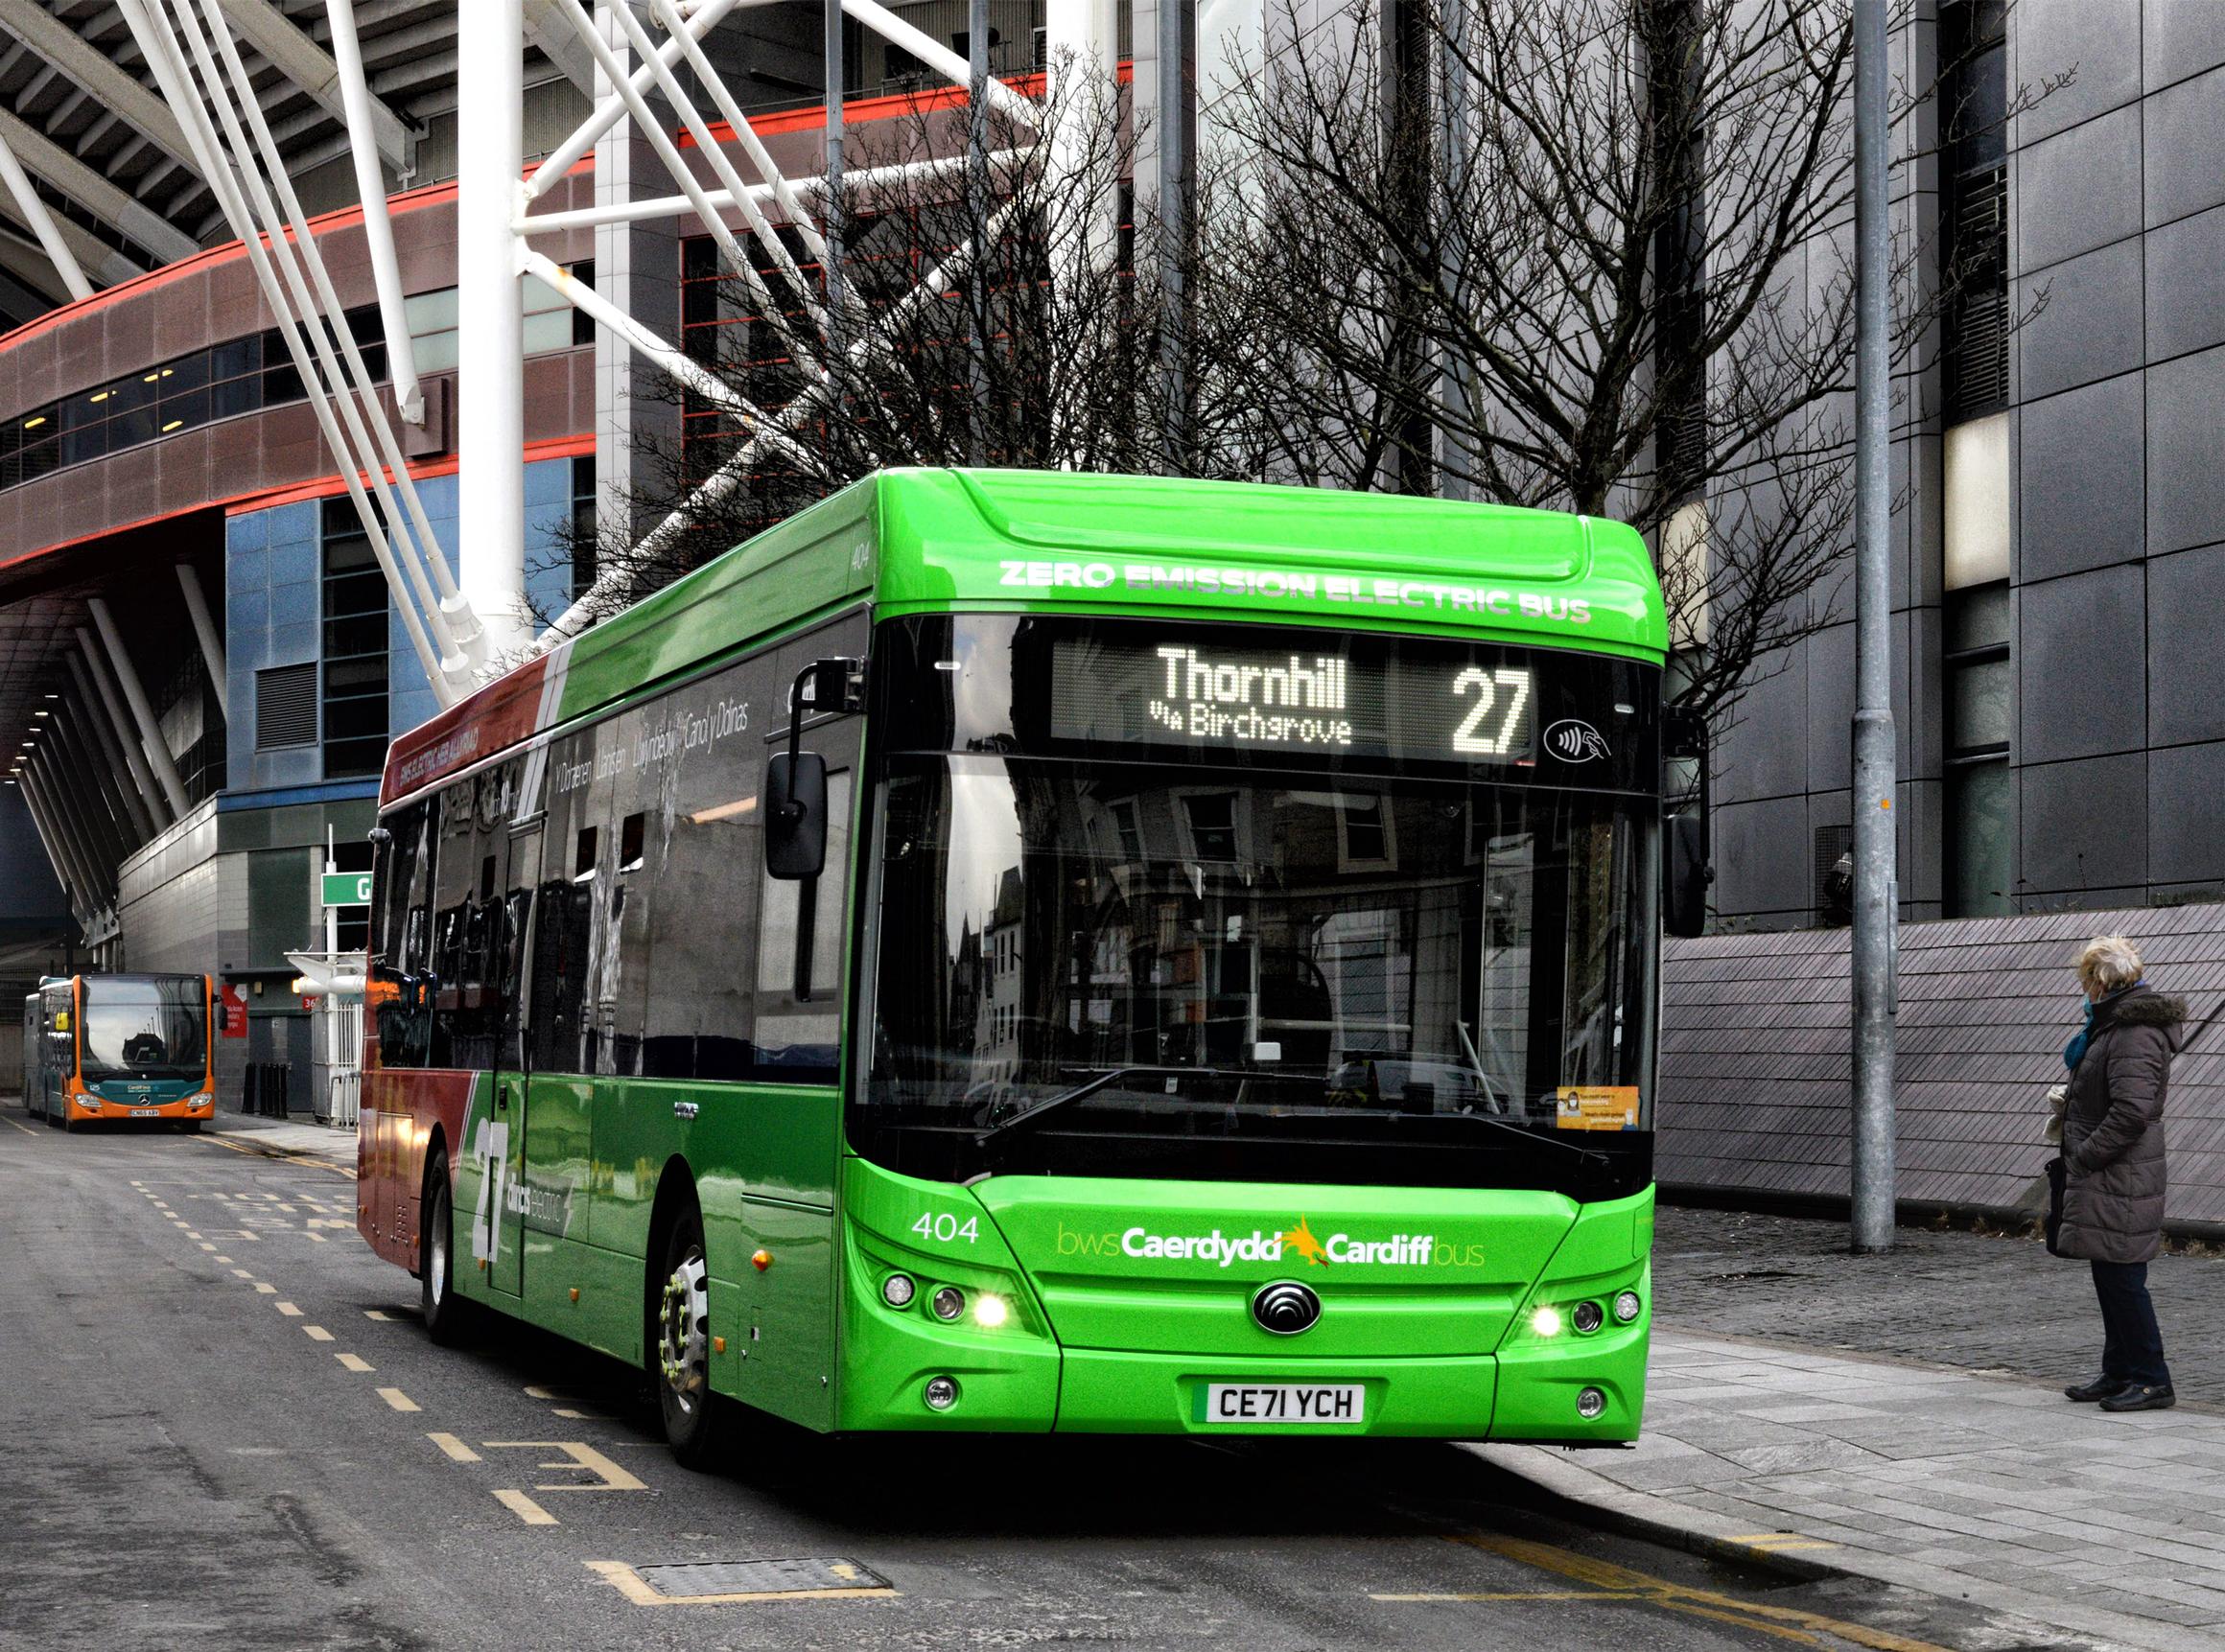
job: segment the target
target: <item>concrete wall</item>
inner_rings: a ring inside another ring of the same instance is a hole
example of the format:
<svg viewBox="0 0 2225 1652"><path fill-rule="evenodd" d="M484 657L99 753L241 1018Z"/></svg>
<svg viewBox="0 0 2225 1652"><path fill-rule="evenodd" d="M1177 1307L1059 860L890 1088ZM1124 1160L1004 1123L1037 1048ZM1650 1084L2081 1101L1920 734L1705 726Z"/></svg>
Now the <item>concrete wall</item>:
<svg viewBox="0 0 2225 1652"><path fill-rule="evenodd" d="M2166 1117L2172 1222L2225 1223L2225 1030L2206 1025L2225 1008L2225 904L1903 924L1896 1092L1900 1198L2006 1210L2044 1201L2043 1165L2057 1151L2042 1142L2046 1089L2065 1077L2061 1049L2082 1020L2072 959L2091 935L2122 931L2142 945L2151 986L2187 998L2194 1036L2173 1065ZM1666 1190L1843 1202L1849 1193L1851 1089L1847 930L1721 936L1670 944L1665 962L1660 1082L1656 1108L1658 1178Z"/></svg>
<svg viewBox="0 0 2225 1652"><path fill-rule="evenodd" d="M2225 664L2214 637L2225 591L2225 6L2174 0L2023 0L2008 14L2009 83L2036 91L2056 76L2075 77L2011 124L2008 168L2012 310L2034 314L2012 338L2009 421L2012 571L2012 901L2025 913L2221 897L2225 886ZM1718 752L1718 914L1732 927L1793 927L1816 921L1813 868L1816 828L1846 823L1852 625L1839 623L1777 660ZM1901 887L1907 918L1940 916L1944 857L1941 596L1938 371L1920 362L1895 384L1895 712L1901 734ZM1929 235L1933 177L1919 158L1895 175L1904 228ZM1897 74L1925 82L1930 24L1896 35Z"/></svg>

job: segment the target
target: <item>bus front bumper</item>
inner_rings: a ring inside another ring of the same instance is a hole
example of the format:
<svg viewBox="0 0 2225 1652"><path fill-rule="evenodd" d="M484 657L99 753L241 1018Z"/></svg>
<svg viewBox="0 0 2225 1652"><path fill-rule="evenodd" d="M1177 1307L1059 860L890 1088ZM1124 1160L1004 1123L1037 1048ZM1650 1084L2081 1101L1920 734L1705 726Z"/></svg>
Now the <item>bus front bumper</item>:
<svg viewBox="0 0 2225 1652"><path fill-rule="evenodd" d="M931 1352L920 1338L900 1366L848 1374L842 1428L859 1430L1331 1436L1341 1434L1613 1445L1637 1439L1644 1406L1648 1324L1643 1320L1587 1337L1518 1341L1495 1355L1319 1361L1042 1347L1012 1351L1016 1358L985 1358L980 1342ZM1300 1390L1347 1394L1338 1405L1350 1415L1331 1422L1265 1416L1275 1403L1246 1402L1243 1395ZM940 1409L928 1400L928 1385L941 1376L954 1384L955 1401Z"/></svg>

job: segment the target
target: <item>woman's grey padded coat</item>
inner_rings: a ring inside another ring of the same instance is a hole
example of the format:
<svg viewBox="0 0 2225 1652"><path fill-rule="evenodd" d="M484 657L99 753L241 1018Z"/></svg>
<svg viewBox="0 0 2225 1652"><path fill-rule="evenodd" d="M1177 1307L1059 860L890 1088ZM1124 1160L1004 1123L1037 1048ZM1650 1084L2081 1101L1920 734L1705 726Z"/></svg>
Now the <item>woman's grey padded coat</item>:
<svg viewBox="0 0 2225 1652"><path fill-rule="evenodd" d="M2097 1008L2084 1056L2069 1082L2062 1142L2067 1179L2057 1247L2067 1256L2120 1264L2145 1263L2159 1251L2167 1186L2164 1125L2169 1065L2184 1032L2185 1002L2142 987Z"/></svg>

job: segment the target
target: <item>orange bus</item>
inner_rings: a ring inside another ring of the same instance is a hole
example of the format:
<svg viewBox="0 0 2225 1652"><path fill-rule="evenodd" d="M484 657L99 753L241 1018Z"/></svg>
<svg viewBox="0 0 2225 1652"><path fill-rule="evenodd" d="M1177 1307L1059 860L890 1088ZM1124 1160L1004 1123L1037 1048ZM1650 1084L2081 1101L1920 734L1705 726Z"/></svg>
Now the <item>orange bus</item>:
<svg viewBox="0 0 2225 1652"><path fill-rule="evenodd" d="M94 1120L167 1120L195 1132L213 1112L213 980L205 975L105 974L47 978L24 1002L24 1098L27 1110L67 1129Z"/></svg>

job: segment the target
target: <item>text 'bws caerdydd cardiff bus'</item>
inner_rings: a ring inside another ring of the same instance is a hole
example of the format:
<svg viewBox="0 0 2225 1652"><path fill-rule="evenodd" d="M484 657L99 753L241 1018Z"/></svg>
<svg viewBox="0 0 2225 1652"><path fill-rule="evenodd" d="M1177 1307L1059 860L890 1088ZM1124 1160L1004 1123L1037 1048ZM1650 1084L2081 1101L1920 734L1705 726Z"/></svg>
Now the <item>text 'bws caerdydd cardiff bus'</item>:
<svg viewBox="0 0 2225 1652"><path fill-rule="evenodd" d="M1648 1340L1665 619L1646 547L1619 524L1510 508L1264 486L1015 472L892 471L863 480L504 679L392 746L382 798L361 1156L363 1234L418 1276L436 1338L491 1310L644 1367L681 1456L699 1460L734 1401L818 1429L1357 1433L1610 1443L1638 1432Z"/></svg>

